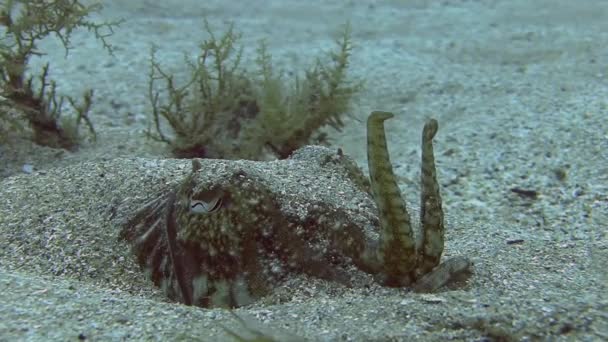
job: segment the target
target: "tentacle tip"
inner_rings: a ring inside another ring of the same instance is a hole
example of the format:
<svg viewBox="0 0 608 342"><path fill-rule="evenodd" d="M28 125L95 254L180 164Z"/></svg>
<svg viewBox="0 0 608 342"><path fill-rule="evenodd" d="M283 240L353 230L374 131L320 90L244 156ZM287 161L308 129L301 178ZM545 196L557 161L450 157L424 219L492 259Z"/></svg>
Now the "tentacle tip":
<svg viewBox="0 0 608 342"><path fill-rule="evenodd" d="M434 137L438 130L438 121L432 118L427 120L424 126L423 130L423 134L427 139L431 139Z"/></svg>
<svg viewBox="0 0 608 342"><path fill-rule="evenodd" d="M380 111L373 111L370 115L368 119L368 121L383 121L390 118L394 117L394 114L390 112Z"/></svg>

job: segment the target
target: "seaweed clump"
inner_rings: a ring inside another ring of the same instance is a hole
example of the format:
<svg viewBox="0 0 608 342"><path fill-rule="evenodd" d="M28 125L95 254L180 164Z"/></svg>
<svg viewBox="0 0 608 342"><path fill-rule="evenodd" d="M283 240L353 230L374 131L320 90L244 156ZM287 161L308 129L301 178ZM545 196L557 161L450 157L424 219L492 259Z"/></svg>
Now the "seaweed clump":
<svg viewBox="0 0 608 342"><path fill-rule="evenodd" d="M49 79L49 63L45 64L37 77L25 75L30 57L44 54L36 47L40 41L50 36L57 38L65 49L66 57L70 48L71 33L76 29L83 28L93 33L102 43L104 48L111 53L113 49L106 39L113 33L113 28L120 22L94 22L87 19L90 14L101 10L102 6L98 3L87 5L78 0L8 0L0 3L0 28L3 32L0 41L0 132L4 133L10 129L24 130L24 120L32 129L34 142L41 145L69 149L75 149L82 138L78 128L84 123L87 127L91 136L95 139L95 131L88 115L92 104L93 90L85 90L80 102L69 96L57 95L55 81ZM66 101L76 114L69 116L61 115Z"/></svg>
<svg viewBox="0 0 608 342"><path fill-rule="evenodd" d="M200 52L195 60L186 58L189 76L183 84L177 86L174 75L165 72L156 58L156 48L152 49L148 88L152 111L152 120L146 134L151 138L168 144L174 155L183 158L263 159L269 155L285 159L296 149L308 143L325 143L328 137L317 133L321 127L330 126L338 130L343 127L343 117L348 111L353 96L361 87L361 83L347 81L347 72L351 50L351 37L350 26L346 25L336 41L337 49L329 53L329 63L319 58L304 73L304 78L296 77L294 82L288 83L273 68L271 56L264 41L259 43L254 70L248 70L243 65L243 47L238 45L241 34L236 32L232 24L221 37L216 37L205 20L205 27L209 37L200 46ZM163 128L164 121L170 125L173 134L165 134Z"/></svg>

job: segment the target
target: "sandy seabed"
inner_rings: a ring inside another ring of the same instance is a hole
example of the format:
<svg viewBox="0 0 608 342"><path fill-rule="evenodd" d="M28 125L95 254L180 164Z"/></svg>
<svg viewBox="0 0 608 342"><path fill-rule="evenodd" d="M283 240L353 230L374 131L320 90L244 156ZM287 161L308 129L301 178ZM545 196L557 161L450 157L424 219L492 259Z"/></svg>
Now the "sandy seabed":
<svg viewBox="0 0 608 342"><path fill-rule="evenodd" d="M110 40L116 47L115 57L107 56L87 33L76 33L69 59L52 40L40 45L49 54L31 60L32 71L48 61L62 94L80 94L84 88L95 88L95 104L91 115L98 133L97 140L72 153L36 146L19 136L0 146L0 333L0 341L32 340L230 340L223 326L239 332L244 329L229 311L182 306L168 301L141 273L125 244L117 240L118 227L110 209L130 196L144 199L154 195L164 184L179 181L187 168L187 162L171 159L165 147L144 138L149 106L146 96L150 46L156 44L161 62L178 72L185 52L193 54L204 37L203 16L218 30L233 22L242 33L247 53L254 51L257 40L265 38L278 66L287 72L299 70L332 46L332 39L347 20L353 28L352 78L365 80L365 88L355 102L352 115L342 133L331 131L332 143L365 167L365 119L372 109L395 112L387 134L395 169L408 202L418 199L419 132L426 117L434 117L441 123L436 146L439 174L448 220L446 255L467 255L475 264L474 274L465 284L430 295L412 294L403 289L351 288L304 277L290 280L285 291L234 312L284 340L301 338L313 341L558 340L596 341L608 339L607 271L608 247L608 5L605 1L527 0L497 1L274 1L119 0L106 2L99 19L126 19ZM513 189L537 191L535 198L515 193ZM34 173L23 173L23 164L34 166Z"/></svg>

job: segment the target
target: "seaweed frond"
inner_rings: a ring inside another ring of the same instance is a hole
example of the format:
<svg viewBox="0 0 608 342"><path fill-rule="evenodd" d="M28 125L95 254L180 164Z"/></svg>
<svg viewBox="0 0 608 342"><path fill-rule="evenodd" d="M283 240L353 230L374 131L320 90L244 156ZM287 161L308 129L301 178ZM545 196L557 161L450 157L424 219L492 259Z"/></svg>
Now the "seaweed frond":
<svg viewBox="0 0 608 342"><path fill-rule="evenodd" d="M267 53L264 44L259 49L260 58L258 60L263 78L260 100L260 105L262 112L261 125L268 138L267 144L281 158L286 158L296 149L308 143L324 143L326 139L322 134L313 139L313 134L323 127L328 125L339 131L344 125L343 117L349 111L352 98L362 87L362 82L350 82L347 78L347 71L352 48L350 24L345 24L340 36L336 40L337 50L329 52L329 63L317 58L313 66L306 70L304 79L296 78L289 94L283 91L284 86L282 80L274 74L270 64L270 57Z"/></svg>
<svg viewBox="0 0 608 342"><path fill-rule="evenodd" d="M209 37L200 46L200 52L195 61L185 58L188 68L189 78L183 85L177 85L174 76L164 71L155 56L156 48L151 51L151 65L148 84L148 96L151 102L153 123L154 127L149 127L146 133L151 138L169 144L174 154L179 157L205 157L228 158L234 155L229 148L238 137L240 121L253 116L258 112L251 94L251 86L245 71L241 66L242 47L236 46L241 35L235 31L232 24L221 37L216 37L205 20L205 27ZM173 137L165 134L162 127L162 119L171 126ZM158 81L163 84L162 91L158 89Z"/></svg>
<svg viewBox="0 0 608 342"><path fill-rule="evenodd" d="M326 138L321 135L313 137L324 125L340 129L343 125L343 117L348 111L353 95L361 89L361 83L348 81L347 74L352 47L350 26L346 24L340 36L336 41L337 50L329 53L329 61L317 60L304 74L303 80L297 77L291 83L285 81L282 75L274 70L266 42L262 40L257 49L256 63L258 71L252 73L241 66L243 48L235 46L241 34L235 33L233 24L220 38L215 36L205 20L205 27L209 36L201 45L200 57L194 62L187 59L189 79L181 85L176 85L174 76L164 71L155 57L156 50L152 49L148 93L152 109L152 120L147 132L149 137L168 144L176 156L190 158L195 157L233 159L263 159L269 154L282 158L289 156L294 150L308 143L325 142ZM172 130L172 135L164 134L163 122L168 123Z"/></svg>
<svg viewBox="0 0 608 342"><path fill-rule="evenodd" d="M112 47L106 39L113 34L113 29L120 21L97 23L87 19L90 14L101 10L101 4L97 3L86 5L77 0L7 0L0 3L0 27L3 32L0 41L0 95L3 99L3 104L18 109L33 130L34 140L38 144L69 149L75 148L81 138L77 130L82 123L88 126L90 134L96 135L88 115L92 101L92 91L86 90L83 96L83 106L77 105L73 98L57 95L55 82L49 79L49 65L45 64L39 77L26 76L29 58L34 55L43 55L37 48L38 42L47 37L56 37L65 49L66 56L71 48L70 39L73 31L80 28L93 32L94 36L102 42L104 48L112 53ZM61 115L66 97L76 112L76 116L69 118ZM0 115L0 126L6 125L8 114L3 111ZM11 120L11 125L19 124L15 120Z"/></svg>

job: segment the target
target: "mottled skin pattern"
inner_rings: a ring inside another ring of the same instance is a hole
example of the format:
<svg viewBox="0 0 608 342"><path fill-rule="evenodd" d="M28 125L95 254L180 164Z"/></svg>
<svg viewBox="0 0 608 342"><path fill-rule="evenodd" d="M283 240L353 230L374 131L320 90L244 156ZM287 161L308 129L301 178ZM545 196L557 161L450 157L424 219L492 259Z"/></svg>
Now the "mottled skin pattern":
<svg viewBox="0 0 608 342"><path fill-rule="evenodd" d="M293 234L292 225L281 212L270 190L244 170L236 170L228 177L209 182L199 178L200 163L194 159L192 173L173 191L154 200L142 208L125 226L122 236L133 244L140 263L155 283L161 287L170 298L188 305L196 305L206 307L236 307L248 304L267 293L280 281L283 274L282 268L288 265L297 265L302 273L326 279L340 280L345 278L327 266L322 259L306 248L307 244L298 236ZM203 203L216 203L217 198L221 203L195 212L195 208Z"/></svg>
<svg viewBox="0 0 608 342"><path fill-rule="evenodd" d="M469 269L471 263L463 257L451 258L438 267L444 246L444 218L436 172L432 140L438 129L438 122L431 118L423 128L421 147L422 148L420 221L422 226L422 236L418 244L415 238L407 208L399 190L388 153L384 128L384 121L394 116L393 113L377 111L371 114L367 122L368 142L368 163L374 199L380 212L381 232L381 239L376 262L382 266L378 274L383 275L384 284L390 286L412 286L417 292L428 292L436 290L456 275Z"/></svg>
<svg viewBox="0 0 608 342"><path fill-rule="evenodd" d="M434 291L453 277L469 268L469 262L461 256L439 264L444 242L443 216L433 157L432 139L437 130L437 121L431 120L425 125L422 141L422 179L421 216L423 235L417 244L404 201L399 192L386 149L383 121L391 117L391 113L373 112L368 121L368 154L372 191L380 216L380 241L370 239L345 211L319 202L308 206L306 219L298 218L281 211L275 192L254 173L238 165L214 180L204 176L200 161L193 160L192 171L180 185L146 204L124 224L121 236L132 244L139 262L150 277L172 299L188 305L207 307L236 307L246 305L271 292L289 272L298 272L348 285L350 279L344 268L336 265L349 262L387 286L409 286L420 292ZM345 165L349 179L364 191L366 184L349 163Z"/></svg>

